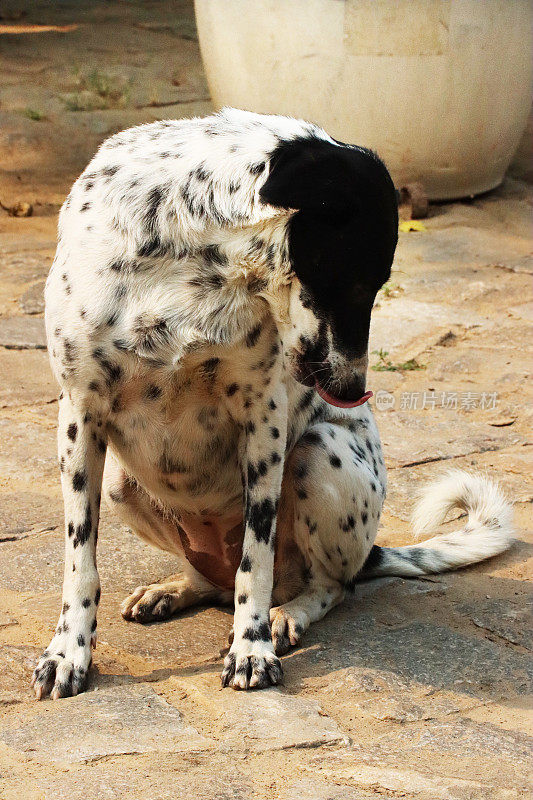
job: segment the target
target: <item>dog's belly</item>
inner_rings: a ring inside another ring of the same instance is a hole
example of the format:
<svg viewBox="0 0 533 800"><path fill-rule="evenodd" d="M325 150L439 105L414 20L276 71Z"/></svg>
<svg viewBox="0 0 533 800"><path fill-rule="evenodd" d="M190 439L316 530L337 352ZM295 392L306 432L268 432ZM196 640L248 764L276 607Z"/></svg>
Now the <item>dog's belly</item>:
<svg viewBox="0 0 533 800"><path fill-rule="evenodd" d="M191 565L201 574L218 588L233 590L236 572L241 559L244 530L241 512L232 517L225 517L214 515L199 515L180 514L179 535L185 556Z"/></svg>

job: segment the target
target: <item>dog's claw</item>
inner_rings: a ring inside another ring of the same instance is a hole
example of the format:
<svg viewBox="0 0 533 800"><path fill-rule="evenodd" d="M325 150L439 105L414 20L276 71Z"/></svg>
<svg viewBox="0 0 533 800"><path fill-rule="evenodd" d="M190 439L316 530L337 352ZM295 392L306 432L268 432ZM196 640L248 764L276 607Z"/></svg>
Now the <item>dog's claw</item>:
<svg viewBox="0 0 533 800"><path fill-rule="evenodd" d="M225 659L221 679L222 687L230 686L236 690L259 689L278 684L282 681L283 673L281 662L274 653L266 653L262 655L245 655L239 656L234 652L230 651Z"/></svg>
<svg viewBox="0 0 533 800"><path fill-rule="evenodd" d="M40 659L34 671L31 682L36 699L42 701L48 694L53 701L64 697L73 696L85 690L88 682L88 669L91 662L89 649L88 667L76 663L60 654L50 653ZM83 653L83 660L87 662L87 655Z"/></svg>

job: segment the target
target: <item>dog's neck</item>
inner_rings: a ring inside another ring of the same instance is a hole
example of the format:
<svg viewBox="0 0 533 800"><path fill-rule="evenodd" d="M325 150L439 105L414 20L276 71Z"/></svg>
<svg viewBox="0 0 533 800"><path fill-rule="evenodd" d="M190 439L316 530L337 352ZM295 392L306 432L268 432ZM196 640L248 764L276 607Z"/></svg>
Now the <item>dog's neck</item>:
<svg viewBox="0 0 533 800"><path fill-rule="evenodd" d="M265 220L257 224L244 226L239 229L232 228L230 232L220 229L213 231L213 244L219 247L228 260L226 271L230 280L242 280L252 286L272 292L289 283L291 274L288 246L288 234L287 229L289 214L283 213L272 219Z"/></svg>

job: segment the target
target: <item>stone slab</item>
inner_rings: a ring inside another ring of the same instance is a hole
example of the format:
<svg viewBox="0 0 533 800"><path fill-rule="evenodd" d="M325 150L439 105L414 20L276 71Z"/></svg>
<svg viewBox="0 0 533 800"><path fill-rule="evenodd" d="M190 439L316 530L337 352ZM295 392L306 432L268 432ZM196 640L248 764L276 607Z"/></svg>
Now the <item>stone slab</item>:
<svg viewBox="0 0 533 800"><path fill-rule="evenodd" d="M29 349L46 349L46 340L44 324L44 320L40 318L29 318L25 316L18 317L7 317L0 319L0 346L10 349L20 350Z"/></svg>
<svg viewBox="0 0 533 800"><path fill-rule="evenodd" d="M0 349L0 372L2 379L0 386L0 408L34 404L46 403L57 400L60 390L52 374L47 352L42 350L23 350L25 351Z"/></svg>
<svg viewBox="0 0 533 800"><path fill-rule="evenodd" d="M45 714L39 712L40 706L35 706L24 720L5 718L0 724L0 740L18 752L27 754L33 759L46 762L86 762L113 755L156 752L160 753L197 752L210 747L212 743L186 722L180 712L155 693L151 687L142 684L137 686L121 687L116 686L106 690L87 692L72 698L65 698L60 702L50 703Z"/></svg>
<svg viewBox="0 0 533 800"><path fill-rule="evenodd" d="M410 297L399 296L381 304L374 311L371 318L369 351L382 349L392 353L408 350L411 344L419 341L421 337L426 337L426 343L442 332L448 331L451 325L456 324L466 328L481 324L484 320L481 316L472 314L466 321L462 309L455 310L448 305L414 299Z"/></svg>
<svg viewBox="0 0 533 800"><path fill-rule="evenodd" d="M283 750L295 747L316 747L327 744L347 744L350 740L333 719L327 716L316 701L307 697L299 697L289 694L280 687L248 692L220 691L217 675L199 675L188 678L172 678L172 683L183 689L194 703L208 710L216 721L217 735L228 749L251 749L255 751Z"/></svg>
<svg viewBox="0 0 533 800"><path fill-rule="evenodd" d="M44 297L44 293L45 281L40 281L26 290L19 300L19 305L22 311L26 314L31 315L44 313L45 306Z"/></svg>
<svg viewBox="0 0 533 800"><path fill-rule="evenodd" d="M512 428L495 428L473 420L462 419L458 414L419 413L406 411L398 411L393 414L389 413L379 414L378 423L388 467L411 466L430 461L445 461L469 454L487 452L515 445L523 438L513 432Z"/></svg>
<svg viewBox="0 0 533 800"><path fill-rule="evenodd" d="M422 725L399 725L378 731L380 736L373 736L370 743L354 743L353 747L331 753L326 760L317 754L304 767L304 772L314 779L327 780L331 779L340 784L348 783L363 790L374 790L378 796L393 797L415 797L419 800L476 800L514 800L519 797L528 797L532 787L530 764L533 738L526 734L500 728L490 723L457 718L449 720L428 720Z"/></svg>
<svg viewBox="0 0 533 800"><path fill-rule="evenodd" d="M341 785L339 780L335 780L327 781L316 776L312 778L306 777L290 783L283 793L283 800L376 800L376 794L371 787L367 790L351 786ZM404 794L404 800L409 796Z"/></svg>
<svg viewBox="0 0 533 800"><path fill-rule="evenodd" d="M107 510L103 509L99 531L98 554L98 565L104 592L130 592L139 584L151 583L178 571L177 559L171 555L148 545L115 520ZM42 593L48 594L60 591L63 571L64 523L60 497L58 500L57 516L50 516L50 521L57 526L54 531L38 534L38 547L33 537L23 538L19 541L7 541L2 546L3 558L0 558L0 584L9 590L33 594Z"/></svg>
<svg viewBox="0 0 533 800"><path fill-rule="evenodd" d="M387 702L395 703L395 691L400 692L399 699L410 697L419 710L414 711L415 718L437 713L435 691L454 694L455 702L460 698L468 698L470 705L503 696L524 695L530 691L533 677L533 665L529 656L510 648L430 621L402 620L385 623L375 618L379 615L384 620L391 617L391 611L401 598L390 589L370 599L373 614L360 607L369 604L361 602L347 603L331 613L328 620L314 625L306 636L305 645L321 645L311 659L303 652L296 651L291 658L291 669L295 669L301 661L306 683L321 691L319 698L335 698L340 688L347 682L371 696L374 691ZM438 599L429 597L427 619L435 618L431 611ZM423 604L425 599L420 597L417 604ZM381 676L376 686L376 675ZM449 700L443 698L445 707Z"/></svg>
<svg viewBox="0 0 533 800"><path fill-rule="evenodd" d="M43 242L23 235L22 239L10 244L3 241L0 256L0 267L5 275L7 280L21 284L25 284L40 278L45 278L50 269L53 257L53 251L55 247L55 241ZM38 252L49 249L50 253Z"/></svg>
<svg viewBox="0 0 533 800"><path fill-rule="evenodd" d="M92 800L97 797L103 800L188 800L256 800L257 796L249 781L232 761L226 757L218 757L211 753L204 756L200 754L183 758L169 754L162 756L145 756L140 762L124 756L120 761L76 765L76 769L67 771L52 778L42 777L36 780L42 789L38 800Z"/></svg>
<svg viewBox="0 0 533 800"><path fill-rule="evenodd" d="M486 630L515 645L519 645L525 648L531 648L533 644L533 602L526 603L526 607L520 607L498 599L488 599L483 602L458 604L456 608L458 612L470 618L477 627Z"/></svg>
<svg viewBox="0 0 533 800"><path fill-rule="evenodd" d="M400 468L389 469L387 496L384 510L409 523L418 491L441 474L446 467L464 469L470 472L479 471L496 479L508 497L515 503L520 502L530 503L533 499L533 486L530 478L531 470L531 456L528 448L518 446L495 451L488 451L455 458L449 463L440 461L417 465L408 469ZM412 538L403 540L405 544L413 542Z"/></svg>
<svg viewBox="0 0 533 800"><path fill-rule="evenodd" d="M0 473L3 480L11 479L14 484L22 479L36 481L41 485L48 483L57 485L59 481L59 470L57 462L57 455L56 434L53 426L46 426L38 422L25 419L15 420L0 417L0 438L2 445L0 452Z"/></svg>
<svg viewBox="0 0 533 800"><path fill-rule="evenodd" d="M41 649L33 646L18 646L3 644L0 648L0 708L23 702L32 702L33 695L30 690L30 684L31 674L37 660L41 654ZM2 624L0 624L0 639L2 636Z"/></svg>
<svg viewBox="0 0 533 800"><path fill-rule="evenodd" d="M18 491L10 493L0 493L0 543L19 538L25 538L31 532L41 532L63 528L63 503L61 498L29 491Z"/></svg>

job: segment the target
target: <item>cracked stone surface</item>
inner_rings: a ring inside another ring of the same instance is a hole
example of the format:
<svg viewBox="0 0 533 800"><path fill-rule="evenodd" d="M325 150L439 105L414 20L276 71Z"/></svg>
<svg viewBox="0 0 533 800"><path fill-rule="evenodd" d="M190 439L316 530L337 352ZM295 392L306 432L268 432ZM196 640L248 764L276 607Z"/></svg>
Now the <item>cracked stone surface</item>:
<svg viewBox="0 0 533 800"><path fill-rule="evenodd" d="M204 750L210 746L210 742L185 721L181 713L156 694L151 687L142 685L135 687L121 687L85 693L49 708L45 725L42 717L29 712L21 725L0 724L0 740L16 751L29 754L38 761L86 762L104 757L123 754L156 752L161 753Z"/></svg>
<svg viewBox="0 0 533 800"><path fill-rule="evenodd" d="M97 763L84 767L78 764L75 771L65 773L60 777L43 779L42 784L44 792L41 796L44 800L87 800L89 785L92 797L108 800L138 800L142 798L153 798L157 800L175 800L179 798L194 798L198 800L249 800L253 794L250 780L226 758L210 753L207 757L200 754L185 756L166 754L163 760L156 757L133 757L123 756L120 761Z"/></svg>
<svg viewBox="0 0 533 800"><path fill-rule="evenodd" d="M423 232L401 233L390 285L378 295L371 329L369 385L389 471L389 489L377 543L396 547L411 542L410 516L419 487L450 466L492 475L515 503L517 543L503 556L459 572L412 581L393 577L357 584L353 595L307 632L300 646L284 657L285 684L277 689L247 694L220 689L219 676L231 621L231 608L198 607L161 624L126 623L120 615L120 601L139 584L151 583L177 571L176 559L141 542L104 509L97 557L103 585L97 639L88 693L65 701L36 703L29 689L31 671L58 619L62 578L63 518L56 448L57 386L51 374L45 348L42 291L54 254L58 210L74 180L104 138L117 130L149 120L205 114L210 108L195 33L192 0L155 0L149 4L106 2L49 4L16 0L1 14L24 12L23 22L78 23L71 33L2 37L0 132L0 198L4 204L24 199L35 205L32 218L12 218L0 210L0 800L121 800L193 798L210 800L369 800L380 797L419 800L521 800L531 796L531 591L532 524L531 279L532 164L525 142L502 187L482 197L431 207ZM77 92L82 102L99 100L81 85L97 62L101 76L127 91L111 107L75 112L66 107ZM456 512L442 531L458 530L466 521ZM27 108L43 111L44 120L30 120Z"/></svg>
<svg viewBox="0 0 533 800"><path fill-rule="evenodd" d="M303 698L290 695L277 688L272 688L256 693L237 692L233 693L219 692L215 681L207 675L203 678L176 679L175 684L188 695L191 702L209 711L219 721L215 728L217 737L223 739L227 748L250 748L255 751L297 748L310 748L340 743L347 743L348 739L333 720L323 713L318 703L310 698Z"/></svg>

